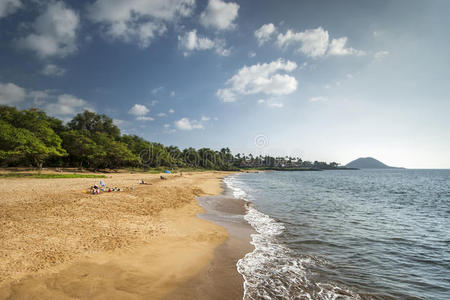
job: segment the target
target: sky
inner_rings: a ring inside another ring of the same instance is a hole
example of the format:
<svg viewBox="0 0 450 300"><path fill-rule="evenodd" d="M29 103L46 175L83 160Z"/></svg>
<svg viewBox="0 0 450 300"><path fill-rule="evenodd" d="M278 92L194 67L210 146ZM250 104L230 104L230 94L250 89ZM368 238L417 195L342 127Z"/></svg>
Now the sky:
<svg viewBox="0 0 450 300"><path fill-rule="evenodd" d="M450 168L450 0L377 0L304 1L270 0L247 1L197 0L102 0L80 1L0 0L0 104L15 106L21 109L36 107L66 122L85 109L111 116L124 134L135 134L152 141L183 148L190 147L230 148L233 153L244 153L298 156L305 160L334 161L344 164L359 157L374 157L389 165L411 168Z"/></svg>

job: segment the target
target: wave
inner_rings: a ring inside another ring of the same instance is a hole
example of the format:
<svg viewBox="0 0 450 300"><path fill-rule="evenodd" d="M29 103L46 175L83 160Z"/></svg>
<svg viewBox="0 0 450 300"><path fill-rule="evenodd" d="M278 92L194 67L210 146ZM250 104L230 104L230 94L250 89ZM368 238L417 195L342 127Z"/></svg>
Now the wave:
<svg viewBox="0 0 450 300"><path fill-rule="evenodd" d="M307 256L298 256L290 249L281 244L277 239L285 230L284 224L259 211L253 204L249 203L247 207L247 212L244 218L258 233L251 235L251 243L254 247L254 251L247 254L237 262L237 270L244 278L244 300L259 299L361 299L358 294L340 287L333 284L316 282L312 280L314 276L313 269L326 264L322 258ZM247 201L251 199L251 191L239 177L239 175L233 175L223 179L227 186L232 192L233 196Z"/></svg>

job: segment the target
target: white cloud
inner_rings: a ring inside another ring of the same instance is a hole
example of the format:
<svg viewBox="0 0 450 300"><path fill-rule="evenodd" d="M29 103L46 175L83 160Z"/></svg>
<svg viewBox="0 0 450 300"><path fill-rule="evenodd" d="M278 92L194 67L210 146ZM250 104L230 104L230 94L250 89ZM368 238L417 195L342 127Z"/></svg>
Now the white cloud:
<svg viewBox="0 0 450 300"><path fill-rule="evenodd" d="M235 28L236 25L232 22L238 17L238 11L240 6L236 3L232 2L226 2L219 0L209 0L207 7L205 11L201 13L200 18L200 22L203 26L208 27L212 27L219 30L226 30Z"/></svg>
<svg viewBox="0 0 450 300"><path fill-rule="evenodd" d="M317 97L312 97L308 100L311 102L324 102L328 101L328 98L320 96L315 96Z"/></svg>
<svg viewBox="0 0 450 300"><path fill-rule="evenodd" d="M377 61L379 61L383 59L388 56L389 56L390 52L388 51L379 51L374 54L374 59Z"/></svg>
<svg viewBox="0 0 450 300"><path fill-rule="evenodd" d="M178 36L179 43L181 48L186 50L188 51L201 50L205 50L212 49L214 46L214 42L206 37L203 37L197 36L197 31L195 30L191 30L193 31L188 32L183 36Z"/></svg>
<svg viewBox="0 0 450 300"><path fill-rule="evenodd" d="M46 64L42 70L42 74L49 76L54 76L58 77L63 76L66 72L66 70L65 69L54 64Z"/></svg>
<svg viewBox="0 0 450 300"><path fill-rule="evenodd" d="M285 48L291 45L295 45L300 44L300 46L297 50L307 56L314 58L322 57L326 55L334 56L355 55L365 55L364 51L358 50L350 47L346 48L347 37L342 37L329 41L329 33L321 27L315 29L311 29L300 32L293 32L292 30L288 30L285 34L280 33L277 37L277 45L281 48Z"/></svg>
<svg viewBox="0 0 450 300"><path fill-rule="evenodd" d="M164 117L168 115L165 113L158 113L157 116L160 117Z"/></svg>
<svg viewBox="0 0 450 300"><path fill-rule="evenodd" d="M176 92L175 91L171 91L170 95L171 97L175 97L176 96Z"/></svg>
<svg viewBox="0 0 450 300"><path fill-rule="evenodd" d="M50 97L50 90L40 90L42 91L36 90L38 91L32 91L28 93L27 97L32 99L34 105L40 105L46 102L44 100Z"/></svg>
<svg viewBox="0 0 450 300"><path fill-rule="evenodd" d="M5 17L14 13L23 6L21 1L19 0L3 0L1 1L0 2L0 18L1 18Z"/></svg>
<svg viewBox="0 0 450 300"><path fill-rule="evenodd" d="M266 102L265 101L264 99L260 99L256 102L258 102L258 104L262 104Z"/></svg>
<svg viewBox="0 0 450 300"><path fill-rule="evenodd" d="M87 106L87 102L85 100L81 99L69 94L62 94L57 97L57 101L54 103L50 103L44 106L44 110L52 115L73 115L77 113L82 111L83 109L92 110Z"/></svg>
<svg viewBox="0 0 450 300"><path fill-rule="evenodd" d="M170 110L168 111L171 115L172 114L176 112L172 109L168 109Z"/></svg>
<svg viewBox="0 0 450 300"><path fill-rule="evenodd" d="M289 30L284 34L280 33L277 38L277 43L279 47L283 48L295 43L301 43L301 47L297 50L310 57L319 57L325 55L328 47L329 33L322 28L323 27L319 27L315 29L306 30L302 32L294 32Z"/></svg>
<svg viewBox="0 0 450 300"><path fill-rule="evenodd" d="M224 102L232 102L236 101L237 97L235 93L230 89L226 88L227 89L219 89L216 93L217 97L223 101Z"/></svg>
<svg viewBox="0 0 450 300"><path fill-rule="evenodd" d="M141 121L152 121L155 119L149 116L138 116L136 119L136 120Z"/></svg>
<svg viewBox="0 0 450 300"><path fill-rule="evenodd" d="M331 55L341 56L350 55L365 55L364 51L358 50L350 47L348 48L345 47L347 41L347 37L341 37L343 38L333 39L331 42L329 46L328 54Z"/></svg>
<svg viewBox="0 0 450 300"><path fill-rule="evenodd" d="M200 120L205 122L211 120L211 118L206 116L202 116L201 118L202 119Z"/></svg>
<svg viewBox="0 0 450 300"><path fill-rule="evenodd" d="M14 105L18 103L23 101L26 97L26 90L23 88L13 83L0 83L0 104L7 105Z"/></svg>
<svg viewBox="0 0 450 300"><path fill-rule="evenodd" d="M134 106L130 108L129 113L135 116L136 116L136 120L141 121L152 121L155 119L147 115L150 111L145 105L137 104L134 105Z"/></svg>
<svg viewBox="0 0 450 300"><path fill-rule="evenodd" d="M251 52L248 53L248 57L253 58L256 56L256 53L251 51Z"/></svg>
<svg viewBox="0 0 450 300"><path fill-rule="evenodd" d="M137 42L138 46L142 48L148 48L153 40L167 32L167 28L166 24L173 23L179 18L191 15L195 6L195 0L154 0L150 1L140 0L98 0L88 6L88 18L93 22L102 24L103 28L107 35L114 39L118 39L128 43Z"/></svg>
<svg viewBox="0 0 450 300"><path fill-rule="evenodd" d="M223 56L228 56L231 51L227 49L224 41L219 39L212 40L206 37L198 36L196 29L186 33L182 36L178 36L179 48L183 50L183 54L186 56L190 54L194 51L198 51L215 49L216 53Z"/></svg>
<svg viewBox="0 0 450 300"><path fill-rule="evenodd" d="M270 40L272 36L272 35L276 33L276 27L271 23L267 24L265 24L260 27L259 29L254 32L254 34L257 40L259 45L261 45Z"/></svg>
<svg viewBox="0 0 450 300"><path fill-rule="evenodd" d="M38 17L34 23L35 32L23 38L18 39L16 43L19 48L35 51L39 56L43 58L55 56L60 57L64 57L77 51L76 36L79 25L79 17L77 13L69 8L62 2L51 2L46 8L44 12Z"/></svg>
<svg viewBox="0 0 450 300"><path fill-rule="evenodd" d="M216 94L223 102L232 102L236 100L239 95L264 94L272 96L277 96L290 94L296 90L298 84L296 79L292 76L285 74L280 74L279 71L291 72L297 68L297 63L290 61L285 62L282 58L269 63L258 64L250 66L245 66L242 68L225 83L230 86L229 88L219 89Z"/></svg>
<svg viewBox="0 0 450 300"><path fill-rule="evenodd" d="M188 118L183 118L179 120L174 122L174 124L177 129L184 130L203 129L204 129L204 124L203 126L202 122L195 120L191 120Z"/></svg>

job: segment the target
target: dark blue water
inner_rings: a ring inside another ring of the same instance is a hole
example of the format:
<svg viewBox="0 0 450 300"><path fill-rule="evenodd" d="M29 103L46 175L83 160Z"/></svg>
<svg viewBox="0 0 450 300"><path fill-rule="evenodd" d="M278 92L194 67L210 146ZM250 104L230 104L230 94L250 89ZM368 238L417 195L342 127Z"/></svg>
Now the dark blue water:
<svg viewBox="0 0 450 300"><path fill-rule="evenodd" d="M236 196L252 202L254 207L248 214L248 220L258 232L252 239L256 249L238 263L238 268L246 280L246 299L268 298L276 299L450 299L450 170L394 170L333 171L311 172L272 172L253 174L240 174L227 179L227 183Z"/></svg>

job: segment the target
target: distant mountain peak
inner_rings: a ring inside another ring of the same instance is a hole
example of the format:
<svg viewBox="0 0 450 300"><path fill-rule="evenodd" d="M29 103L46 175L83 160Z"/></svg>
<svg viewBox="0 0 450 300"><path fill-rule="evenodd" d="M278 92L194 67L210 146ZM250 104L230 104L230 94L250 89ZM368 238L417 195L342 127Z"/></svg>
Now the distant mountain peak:
<svg viewBox="0 0 450 300"><path fill-rule="evenodd" d="M396 168L387 165L376 159L371 157L361 157L348 163L345 167L349 168L368 169L379 169Z"/></svg>

